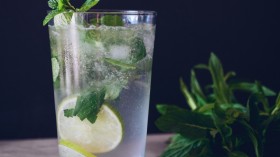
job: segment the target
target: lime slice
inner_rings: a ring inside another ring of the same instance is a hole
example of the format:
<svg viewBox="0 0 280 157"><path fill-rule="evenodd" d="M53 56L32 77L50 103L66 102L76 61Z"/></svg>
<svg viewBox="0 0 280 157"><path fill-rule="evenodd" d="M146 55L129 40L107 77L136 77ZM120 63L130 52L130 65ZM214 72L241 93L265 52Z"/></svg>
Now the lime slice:
<svg viewBox="0 0 280 157"><path fill-rule="evenodd" d="M59 64L56 58L52 58L51 60L52 64L52 68L53 78L53 82L55 82L59 74Z"/></svg>
<svg viewBox="0 0 280 157"><path fill-rule="evenodd" d="M59 143L59 151L60 157L97 157L92 154L86 151L86 150L79 146L75 144L65 140L60 140Z"/></svg>
<svg viewBox="0 0 280 157"><path fill-rule="evenodd" d="M106 104L102 105L99 113L98 113L96 122L93 124L86 119L82 121L77 117L70 117L68 118L64 116L64 110L74 108L77 100L77 96L73 96L68 98L67 98L60 104L57 115L58 133L59 131L60 138L71 142L82 147L87 151L93 153L102 153L111 151L119 145L122 139L123 133L123 124L121 119L116 110L113 109L110 105Z"/></svg>

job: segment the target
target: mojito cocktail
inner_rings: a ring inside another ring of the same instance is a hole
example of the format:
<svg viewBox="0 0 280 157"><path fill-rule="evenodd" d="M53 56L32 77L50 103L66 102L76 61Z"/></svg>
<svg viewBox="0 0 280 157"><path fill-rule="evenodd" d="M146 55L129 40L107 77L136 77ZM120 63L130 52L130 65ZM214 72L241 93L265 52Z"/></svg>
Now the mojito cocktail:
<svg viewBox="0 0 280 157"><path fill-rule="evenodd" d="M61 157L74 157L83 156L90 157L94 156L101 157L144 157L147 128L148 110L149 104L153 49L155 34L155 13L150 11L93 11L85 13L64 13L57 15L49 24L49 30L51 49L51 56L53 77L55 98L59 147L59 152Z"/></svg>

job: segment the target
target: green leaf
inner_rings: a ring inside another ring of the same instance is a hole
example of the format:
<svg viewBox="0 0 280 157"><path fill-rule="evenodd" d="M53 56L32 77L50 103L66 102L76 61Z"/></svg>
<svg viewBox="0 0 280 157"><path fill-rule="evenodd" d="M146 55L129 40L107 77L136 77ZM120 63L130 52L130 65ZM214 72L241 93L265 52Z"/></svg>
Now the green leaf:
<svg viewBox="0 0 280 157"><path fill-rule="evenodd" d="M256 97L259 101L260 102L262 103L264 111L268 114L270 113L270 107L268 99L265 95L264 91L261 84L259 82L255 82L256 85L258 90L258 93L255 94Z"/></svg>
<svg viewBox="0 0 280 157"><path fill-rule="evenodd" d="M122 69L129 70L133 70L137 68L134 66L135 65L124 63L124 62L109 58L104 58L104 62L105 61L110 64L114 66L118 67Z"/></svg>
<svg viewBox="0 0 280 157"><path fill-rule="evenodd" d="M131 61L132 59L132 63L135 63L141 60L146 57L147 53L146 54L146 49L145 45L143 41L143 39L142 39L138 37L139 38L133 38L132 42L131 40L132 45L131 56L132 56Z"/></svg>
<svg viewBox="0 0 280 157"><path fill-rule="evenodd" d="M204 69L209 70L209 69L208 65L204 64L198 64L194 66L194 68L199 69Z"/></svg>
<svg viewBox="0 0 280 157"><path fill-rule="evenodd" d="M57 0L58 4L57 9L60 10L64 10L65 9L64 5L65 7L65 3L64 2L66 1L62 0Z"/></svg>
<svg viewBox="0 0 280 157"><path fill-rule="evenodd" d="M245 128L249 137L250 138L252 143L254 147L256 157L262 157L262 152L263 154L262 150L263 150L261 143L261 141L259 141L259 139L257 135L257 132L245 121L240 121L240 122Z"/></svg>
<svg viewBox="0 0 280 157"><path fill-rule="evenodd" d="M174 136L173 136L172 140L170 144L165 150L161 156L162 157L208 157L212 156L212 151L209 142L209 140L205 138L192 140L186 138L178 134Z"/></svg>
<svg viewBox="0 0 280 157"><path fill-rule="evenodd" d="M236 76L236 73L233 71L231 71L227 73L224 78L225 81L232 77Z"/></svg>
<svg viewBox="0 0 280 157"><path fill-rule="evenodd" d="M232 151L234 152L230 152L228 153L228 157L249 157L246 153L239 151Z"/></svg>
<svg viewBox="0 0 280 157"><path fill-rule="evenodd" d="M57 0L49 0L48 2L48 6L52 9L57 9L58 8L58 4Z"/></svg>
<svg viewBox="0 0 280 157"><path fill-rule="evenodd" d="M279 91L275 104L275 106L271 114L274 115L278 113L279 113L280 107L280 93Z"/></svg>
<svg viewBox="0 0 280 157"><path fill-rule="evenodd" d="M78 9L76 10L79 12L85 12L89 10L99 2L99 0L86 0L82 6Z"/></svg>
<svg viewBox="0 0 280 157"><path fill-rule="evenodd" d="M97 117L97 115L99 112L100 108L104 101L105 94L105 90L103 89L101 90L95 90L89 91L82 93L82 95L78 97L75 108L73 114L74 116L78 116L81 120L87 119L92 123L94 123Z"/></svg>
<svg viewBox="0 0 280 157"><path fill-rule="evenodd" d="M214 104L210 103L208 104L206 104L198 108L196 111L202 113L211 115L212 113L211 114L213 107L214 109Z"/></svg>
<svg viewBox="0 0 280 157"><path fill-rule="evenodd" d="M52 9L53 9L47 16L44 20L43 23L44 26L56 15L63 12L74 12L78 11L83 12L87 11L94 6L100 1L98 0L86 0L86 2L82 5L80 9L77 10L70 2L69 0L49 0L48 3L49 7ZM69 20L68 18L67 20ZM71 16L72 18L72 15Z"/></svg>
<svg viewBox="0 0 280 157"><path fill-rule="evenodd" d="M198 81L196 77L195 71L193 69L191 72L191 90L197 101L200 106L205 105L206 103L206 97L203 92Z"/></svg>
<svg viewBox="0 0 280 157"><path fill-rule="evenodd" d="M225 81L224 76L223 68L221 63L217 56L213 53L212 52L209 61L209 70L211 74L213 82L213 89L215 96L217 102L223 104L227 104L231 102L231 100L232 94Z"/></svg>
<svg viewBox="0 0 280 157"><path fill-rule="evenodd" d="M45 18L43 22L43 26L44 26L57 15L65 11L56 10L52 10L52 12L51 10Z"/></svg>
<svg viewBox="0 0 280 157"><path fill-rule="evenodd" d="M249 122L254 128L258 128L259 130L261 123L261 118L259 113L260 111L258 107L257 103L254 99L253 101L253 96L252 96L248 99L247 104L247 109L249 112L248 111L249 117Z"/></svg>
<svg viewBox="0 0 280 157"><path fill-rule="evenodd" d="M195 101L193 97L189 91L187 87L182 78L180 78L180 87L181 91L185 98L187 103L193 111L194 110L198 107L198 106Z"/></svg>
<svg viewBox="0 0 280 157"><path fill-rule="evenodd" d="M257 93L259 92L258 85L255 83L243 82L239 82L237 83L231 83L229 84L229 88L233 90L238 90L252 93L253 94ZM266 97L267 96L275 96L276 94L275 92L268 88L264 86L261 87L261 88L263 91Z"/></svg>
<svg viewBox="0 0 280 157"><path fill-rule="evenodd" d="M227 122L228 121L227 116L224 110L217 104L216 103L212 111L212 117L215 125L222 138L224 146L225 145L230 145L231 141L230 142L230 137L232 134L232 128L230 127L229 126Z"/></svg>
<svg viewBox="0 0 280 157"><path fill-rule="evenodd" d="M195 138L201 138L206 137L209 133L210 131L215 130L215 127L212 120L210 116L197 113L193 112L183 109L166 105L165 108L161 106L160 112L165 114L156 120L155 125L161 130L167 132L174 132L179 133L186 137L194 139Z"/></svg>
<svg viewBox="0 0 280 157"><path fill-rule="evenodd" d="M164 115L171 111L174 112L179 111L179 112L183 109L174 105L159 104L157 105L156 106L156 107L159 113L163 115Z"/></svg>
<svg viewBox="0 0 280 157"><path fill-rule="evenodd" d="M73 116L74 111L74 107L73 109L68 109L64 110L64 116L70 118L68 117L73 117L74 115Z"/></svg>
<svg viewBox="0 0 280 157"><path fill-rule="evenodd" d="M119 15L106 15L101 18L101 23L107 26L124 26L124 23L121 16Z"/></svg>

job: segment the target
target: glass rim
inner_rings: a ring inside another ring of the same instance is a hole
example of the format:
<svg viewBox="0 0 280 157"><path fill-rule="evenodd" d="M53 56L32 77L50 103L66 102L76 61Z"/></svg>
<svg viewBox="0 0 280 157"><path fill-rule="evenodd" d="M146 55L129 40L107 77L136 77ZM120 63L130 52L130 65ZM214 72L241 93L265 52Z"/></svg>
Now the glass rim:
<svg viewBox="0 0 280 157"><path fill-rule="evenodd" d="M116 15L152 15L156 16L157 14L157 12L156 11L148 10L122 10L106 9L92 9L86 12L72 12L75 14L99 14ZM51 10L47 11L50 12L50 11Z"/></svg>

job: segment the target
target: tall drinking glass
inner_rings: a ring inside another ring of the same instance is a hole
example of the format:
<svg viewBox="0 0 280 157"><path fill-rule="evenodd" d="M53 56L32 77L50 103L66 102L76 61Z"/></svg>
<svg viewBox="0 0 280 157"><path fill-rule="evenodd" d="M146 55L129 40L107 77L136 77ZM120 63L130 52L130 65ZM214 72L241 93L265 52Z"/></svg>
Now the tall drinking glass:
<svg viewBox="0 0 280 157"><path fill-rule="evenodd" d="M147 125L150 91L153 50L155 35L155 19L156 13L152 11L118 11L92 10L91 12L77 13L65 13L57 15L49 24L49 31L51 50L51 55L56 111L58 137L60 157L78 157L82 156L91 157L95 156L100 157L144 157L147 129Z"/></svg>

